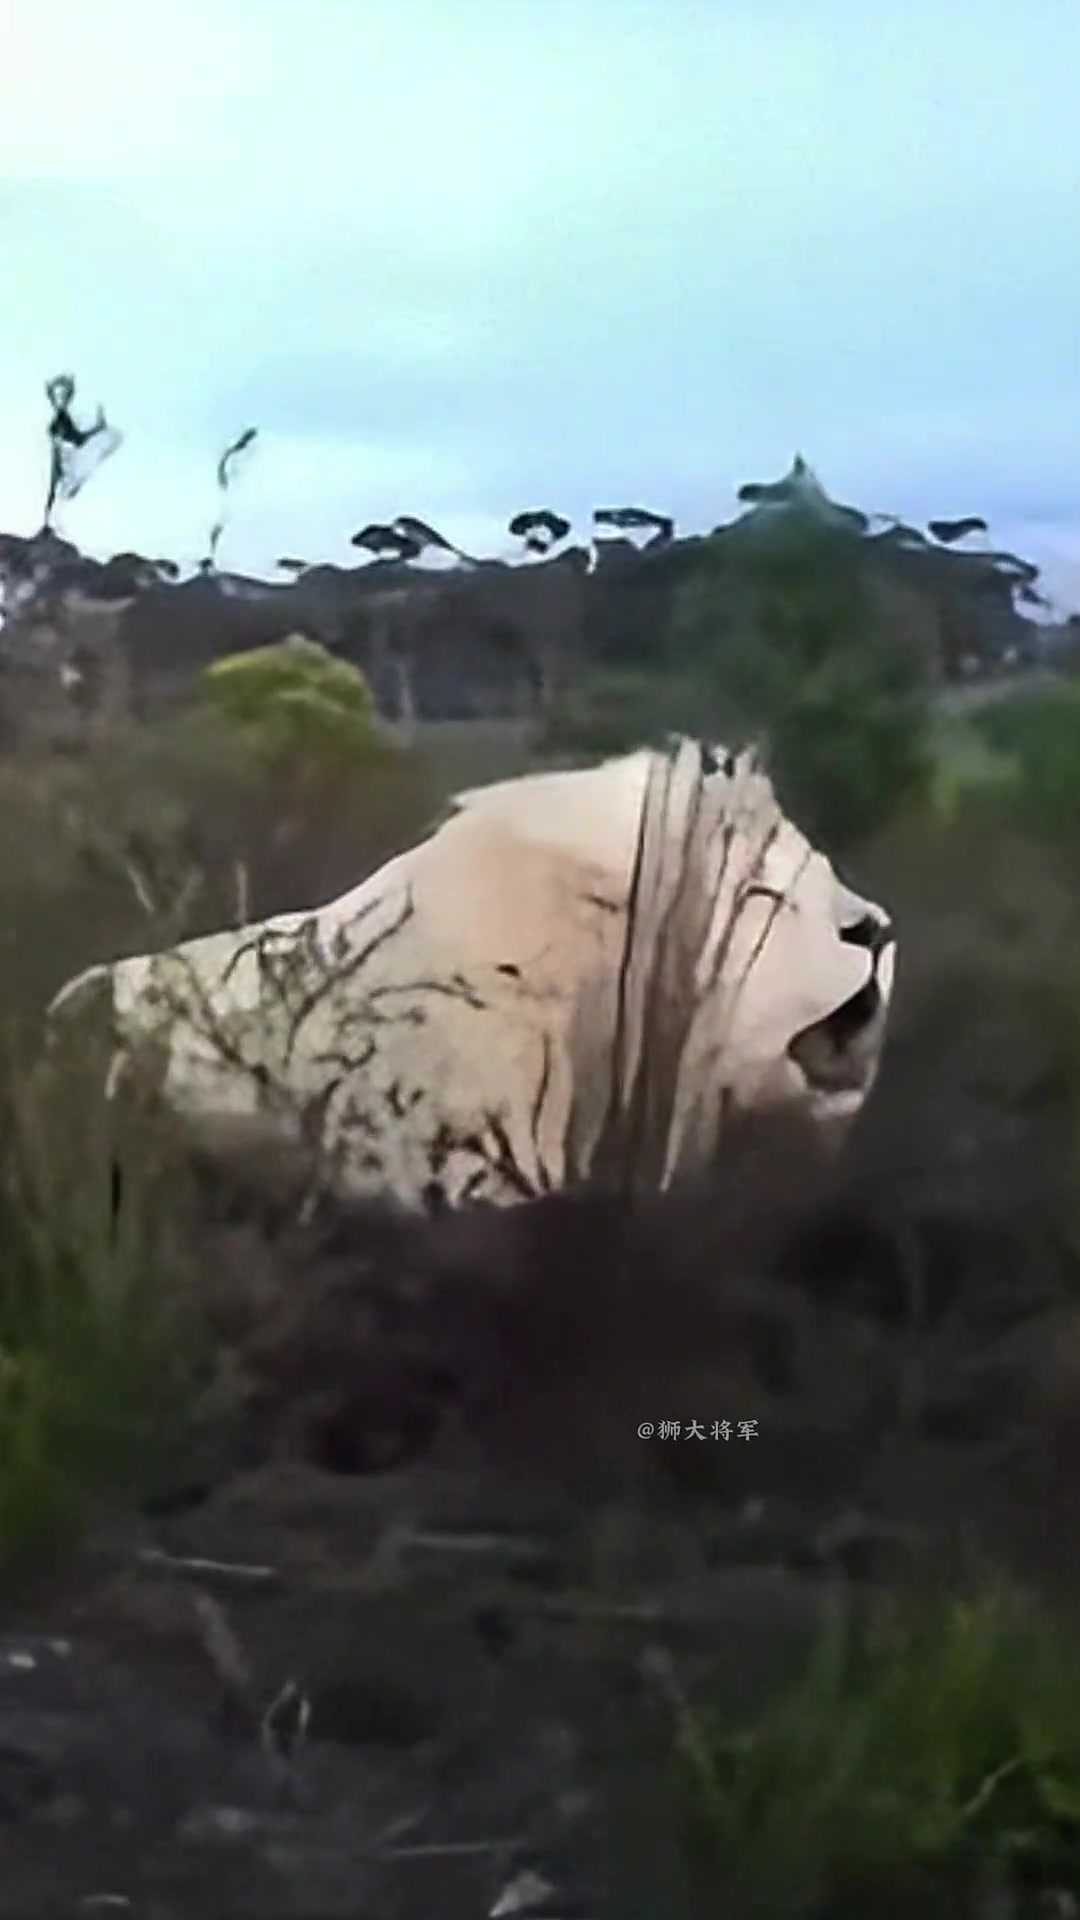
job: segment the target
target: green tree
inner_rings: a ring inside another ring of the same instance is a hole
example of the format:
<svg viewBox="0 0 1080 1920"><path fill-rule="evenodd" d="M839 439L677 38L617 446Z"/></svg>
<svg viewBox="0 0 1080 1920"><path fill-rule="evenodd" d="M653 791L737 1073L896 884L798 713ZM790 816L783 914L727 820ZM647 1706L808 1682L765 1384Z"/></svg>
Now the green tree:
<svg viewBox="0 0 1080 1920"><path fill-rule="evenodd" d="M358 668L334 657L317 644L299 636L216 661L202 674L200 689L204 705L220 720L237 729L257 760L297 771L329 771L375 757L377 749L373 701L368 683Z"/></svg>
<svg viewBox="0 0 1080 1920"><path fill-rule="evenodd" d="M677 604L670 642L670 669L698 688L696 731L708 730L732 746L753 738L761 743L784 801L809 832L838 847L869 833L927 785L932 765L930 716L933 663L884 583L871 572L860 532L846 524L796 512L748 516L710 542L700 570Z"/></svg>
<svg viewBox="0 0 1080 1920"><path fill-rule="evenodd" d="M369 685L361 671L308 640L294 638L217 662L203 674L197 715L236 776L241 799L226 823L234 857L244 867L243 901L234 914L238 920L340 893L423 832L439 799L419 756L379 733Z"/></svg>

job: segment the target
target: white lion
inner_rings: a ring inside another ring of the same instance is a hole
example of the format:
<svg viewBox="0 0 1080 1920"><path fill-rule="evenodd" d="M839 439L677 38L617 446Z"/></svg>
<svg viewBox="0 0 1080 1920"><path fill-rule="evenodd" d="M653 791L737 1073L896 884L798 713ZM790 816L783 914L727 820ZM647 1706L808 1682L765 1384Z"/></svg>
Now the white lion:
<svg viewBox="0 0 1080 1920"><path fill-rule="evenodd" d="M63 988L49 1009L54 1034L72 1014L102 1006L110 1017L115 1085L134 1061L153 1061L165 1101L204 1143L236 1131L293 1140L313 1153L323 1179L343 1194L388 1194L413 1207L515 1201L590 1178L661 1187L709 1162L728 1117L762 1107L801 1108L824 1126L851 1120L875 1080L893 984L896 943L884 911L849 891L785 814L754 758L679 739L666 751L642 750L583 771L541 773L462 793L442 826L336 901L91 969Z"/></svg>

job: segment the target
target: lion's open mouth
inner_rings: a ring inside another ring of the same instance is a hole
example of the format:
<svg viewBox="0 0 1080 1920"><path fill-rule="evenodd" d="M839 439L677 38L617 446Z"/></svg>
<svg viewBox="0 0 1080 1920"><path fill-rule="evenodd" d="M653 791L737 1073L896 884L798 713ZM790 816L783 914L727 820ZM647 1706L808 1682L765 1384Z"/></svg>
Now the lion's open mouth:
<svg viewBox="0 0 1080 1920"><path fill-rule="evenodd" d="M866 1092L873 1078L880 1050L887 1004L875 976L830 1014L802 1030L789 1044L788 1053L803 1073L810 1091L827 1096Z"/></svg>

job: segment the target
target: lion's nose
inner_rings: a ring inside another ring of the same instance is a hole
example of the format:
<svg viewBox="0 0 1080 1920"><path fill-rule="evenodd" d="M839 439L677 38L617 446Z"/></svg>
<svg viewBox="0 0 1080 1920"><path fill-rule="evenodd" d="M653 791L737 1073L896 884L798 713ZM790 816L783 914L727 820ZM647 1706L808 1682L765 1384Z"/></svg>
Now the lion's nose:
<svg viewBox="0 0 1080 1920"><path fill-rule="evenodd" d="M867 950L875 961L886 947L890 945L895 938L893 927L889 921L867 912L861 915L849 925L841 929L840 936L841 942Z"/></svg>

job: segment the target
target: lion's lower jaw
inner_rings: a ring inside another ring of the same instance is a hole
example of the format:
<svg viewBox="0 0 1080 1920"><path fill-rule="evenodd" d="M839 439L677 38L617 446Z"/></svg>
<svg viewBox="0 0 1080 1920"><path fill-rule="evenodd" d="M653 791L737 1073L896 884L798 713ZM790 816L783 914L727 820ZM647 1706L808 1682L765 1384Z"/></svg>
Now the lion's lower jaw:
<svg viewBox="0 0 1080 1920"><path fill-rule="evenodd" d="M824 1129L845 1128L854 1121L864 1104L869 1091L869 1086L829 1093L813 1092L808 1097L808 1116L814 1124Z"/></svg>
<svg viewBox="0 0 1080 1920"><path fill-rule="evenodd" d="M728 1118L763 1116L769 1113L806 1123L813 1131L829 1137L841 1137L859 1114L877 1078L877 1063L855 1082L836 1086L814 1085L800 1070L785 1063L784 1068L755 1085L751 1093L741 1098L735 1091L730 1102Z"/></svg>

